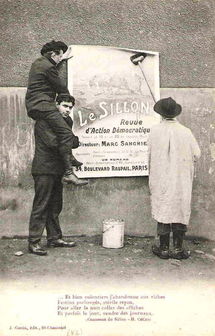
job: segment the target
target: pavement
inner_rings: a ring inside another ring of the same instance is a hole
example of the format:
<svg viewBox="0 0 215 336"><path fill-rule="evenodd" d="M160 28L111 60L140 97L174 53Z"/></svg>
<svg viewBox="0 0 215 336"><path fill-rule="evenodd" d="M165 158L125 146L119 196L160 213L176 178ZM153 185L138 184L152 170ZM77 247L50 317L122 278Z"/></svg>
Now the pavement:
<svg viewBox="0 0 215 336"><path fill-rule="evenodd" d="M215 302L214 298L215 262L215 242L196 239L187 239L184 244L191 252L190 258L182 261L171 259L163 260L152 254L151 247L154 242L153 238L125 236L124 248L112 249L102 247L101 235L87 236L65 237L66 240L76 241L76 246L71 248L48 248L48 256L39 256L28 253L27 244L27 239L18 238L0 238L0 261L1 269L0 288L0 314L4 317L0 327L0 336L123 336L214 336L214 316ZM41 245L46 246L45 237Z"/></svg>
<svg viewBox="0 0 215 336"><path fill-rule="evenodd" d="M117 249L110 249L102 247L102 239L100 235L92 236L65 237L66 240L76 241L76 246L71 248L48 248L48 256L39 256L28 253L27 246L27 240L19 238L0 238L1 282L13 282L20 283L32 281L36 285L47 282L54 281L66 283L66 281L81 282L89 282L100 281L109 283L118 283L121 281L128 284L147 282L158 284L163 282L168 283L174 282L182 283L196 281L200 281L213 282L215 278L215 242L206 240L190 239L185 241L185 247L191 251L191 255L189 259L180 261L173 259L163 260L152 254L151 247L154 242L153 238L148 238L125 236L124 247ZM45 238L43 238L42 245L46 246Z"/></svg>

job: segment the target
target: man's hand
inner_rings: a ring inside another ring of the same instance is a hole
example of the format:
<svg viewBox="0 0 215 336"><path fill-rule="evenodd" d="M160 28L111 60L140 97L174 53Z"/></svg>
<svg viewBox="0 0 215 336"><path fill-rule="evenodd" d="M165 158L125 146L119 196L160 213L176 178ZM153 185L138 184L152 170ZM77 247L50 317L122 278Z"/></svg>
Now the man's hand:
<svg viewBox="0 0 215 336"><path fill-rule="evenodd" d="M70 45L67 50L62 56L61 61L63 60L67 60L73 57L72 52L72 46Z"/></svg>
<svg viewBox="0 0 215 336"><path fill-rule="evenodd" d="M74 149L79 147L80 145L78 136L74 136L72 148Z"/></svg>

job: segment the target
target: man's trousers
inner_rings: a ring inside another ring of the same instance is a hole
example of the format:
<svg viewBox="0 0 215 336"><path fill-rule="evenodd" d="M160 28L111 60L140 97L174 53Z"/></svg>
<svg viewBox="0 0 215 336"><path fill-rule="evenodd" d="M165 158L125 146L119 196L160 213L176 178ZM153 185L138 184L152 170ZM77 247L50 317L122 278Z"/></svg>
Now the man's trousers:
<svg viewBox="0 0 215 336"><path fill-rule="evenodd" d="M46 227L47 235L47 240L51 241L57 239L62 238L62 232L59 223L59 215L62 209L62 205L63 201L62 197L63 191L63 186L61 180L62 176L49 174L51 175L33 175L34 180L35 192L29 226L29 243L36 243L40 241L44 230Z"/></svg>
<svg viewBox="0 0 215 336"><path fill-rule="evenodd" d="M74 147L74 145L75 137L71 129L64 119L61 115L59 111L56 109L57 110L49 111L40 112L42 111L33 110L27 114L33 119L36 120L45 120L51 128L57 137L57 138L59 142L59 150L61 155L68 153L71 153L71 149L76 147Z"/></svg>

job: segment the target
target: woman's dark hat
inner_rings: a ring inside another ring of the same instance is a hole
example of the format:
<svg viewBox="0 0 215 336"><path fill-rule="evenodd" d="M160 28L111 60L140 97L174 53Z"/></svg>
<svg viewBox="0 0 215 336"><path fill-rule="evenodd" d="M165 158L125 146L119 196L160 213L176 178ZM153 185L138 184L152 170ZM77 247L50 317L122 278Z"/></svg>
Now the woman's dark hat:
<svg viewBox="0 0 215 336"><path fill-rule="evenodd" d="M154 111L161 115L162 116L168 118L173 118L180 114L182 109L181 106L182 105L177 104L175 100L174 100L170 97L159 100L154 106Z"/></svg>
<svg viewBox="0 0 215 336"><path fill-rule="evenodd" d="M59 50L61 49L65 53L68 48L68 47L64 42L60 41L56 41L52 40L53 41L49 42L44 45L43 46L41 50L41 54L43 55L47 52L53 51L55 50Z"/></svg>

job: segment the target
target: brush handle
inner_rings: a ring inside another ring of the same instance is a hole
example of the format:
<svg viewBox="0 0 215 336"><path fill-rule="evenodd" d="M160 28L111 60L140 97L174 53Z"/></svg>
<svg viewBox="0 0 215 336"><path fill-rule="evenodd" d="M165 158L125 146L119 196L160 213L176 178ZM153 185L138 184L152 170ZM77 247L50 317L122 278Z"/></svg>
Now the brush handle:
<svg viewBox="0 0 215 336"><path fill-rule="evenodd" d="M138 65L140 68L144 78L146 82L152 97L155 103L156 103L156 101L153 93L148 82L143 70L140 64L141 62L142 61L138 61Z"/></svg>

